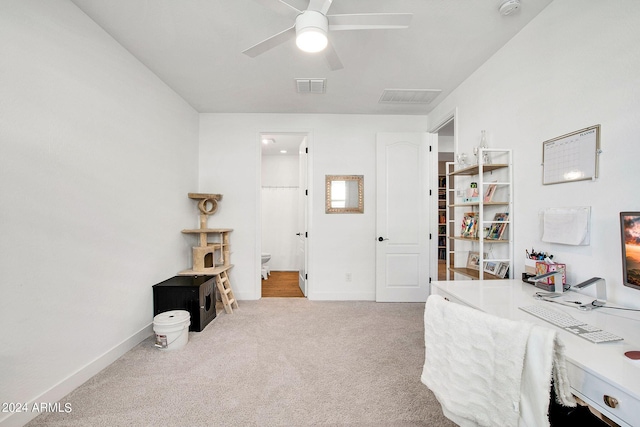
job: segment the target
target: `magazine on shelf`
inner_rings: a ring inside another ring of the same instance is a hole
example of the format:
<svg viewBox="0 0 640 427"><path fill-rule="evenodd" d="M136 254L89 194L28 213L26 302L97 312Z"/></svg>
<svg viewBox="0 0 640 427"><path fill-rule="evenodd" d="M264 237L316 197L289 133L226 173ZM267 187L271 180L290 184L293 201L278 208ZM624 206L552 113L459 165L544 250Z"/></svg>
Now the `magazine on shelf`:
<svg viewBox="0 0 640 427"><path fill-rule="evenodd" d="M461 233L461 237L470 238L477 238L478 226L478 214L474 212L468 212L464 214L462 224Z"/></svg>
<svg viewBox="0 0 640 427"><path fill-rule="evenodd" d="M486 239L489 240L501 240L506 229L508 224L508 213L496 213L489 229Z"/></svg>

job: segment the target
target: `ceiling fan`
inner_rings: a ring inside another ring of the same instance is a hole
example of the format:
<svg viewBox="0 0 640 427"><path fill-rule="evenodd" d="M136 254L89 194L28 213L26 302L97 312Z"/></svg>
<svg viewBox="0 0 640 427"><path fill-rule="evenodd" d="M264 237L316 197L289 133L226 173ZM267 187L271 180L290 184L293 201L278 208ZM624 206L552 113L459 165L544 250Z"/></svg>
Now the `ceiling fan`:
<svg viewBox="0 0 640 427"><path fill-rule="evenodd" d="M241 52L251 57L255 57L295 37L297 46L303 51L312 52L318 52L323 51L332 71L344 68L327 35L329 31L350 30L395 29L408 28L410 22L413 15L409 13L375 13L327 15L333 0L311 0L306 10L302 11L282 0L255 0L276 12L288 16L295 21L294 25Z"/></svg>

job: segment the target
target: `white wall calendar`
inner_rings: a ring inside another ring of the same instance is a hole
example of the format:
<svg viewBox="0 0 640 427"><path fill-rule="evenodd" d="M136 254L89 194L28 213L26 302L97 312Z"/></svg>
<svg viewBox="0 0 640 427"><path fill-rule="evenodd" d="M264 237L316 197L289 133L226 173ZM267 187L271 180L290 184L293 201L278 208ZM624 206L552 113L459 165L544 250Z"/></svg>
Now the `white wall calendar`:
<svg viewBox="0 0 640 427"><path fill-rule="evenodd" d="M547 185L574 181L594 179L598 177L598 159L600 152L600 125L595 125L543 142L543 184Z"/></svg>

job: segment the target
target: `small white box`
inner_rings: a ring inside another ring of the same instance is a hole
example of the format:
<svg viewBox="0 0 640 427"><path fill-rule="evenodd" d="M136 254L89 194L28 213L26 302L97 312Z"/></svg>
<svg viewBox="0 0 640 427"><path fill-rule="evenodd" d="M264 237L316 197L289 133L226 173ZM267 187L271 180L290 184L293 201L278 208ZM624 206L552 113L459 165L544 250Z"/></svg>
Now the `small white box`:
<svg viewBox="0 0 640 427"><path fill-rule="evenodd" d="M531 259L525 259L525 272L531 274L536 275L536 264L537 260Z"/></svg>

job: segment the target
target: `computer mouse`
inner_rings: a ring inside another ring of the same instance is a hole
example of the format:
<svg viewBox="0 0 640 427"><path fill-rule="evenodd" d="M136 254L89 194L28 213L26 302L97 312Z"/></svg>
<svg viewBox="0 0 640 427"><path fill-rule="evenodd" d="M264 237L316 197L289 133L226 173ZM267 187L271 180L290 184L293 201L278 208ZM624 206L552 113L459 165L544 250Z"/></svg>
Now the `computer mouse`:
<svg viewBox="0 0 640 427"><path fill-rule="evenodd" d="M626 357L631 360L636 362L640 362L640 351L635 351L631 350L633 351L628 351L624 353L625 357Z"/></svg>

